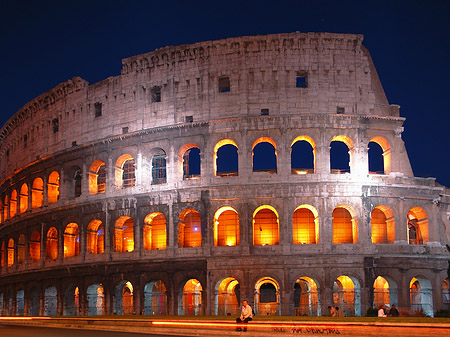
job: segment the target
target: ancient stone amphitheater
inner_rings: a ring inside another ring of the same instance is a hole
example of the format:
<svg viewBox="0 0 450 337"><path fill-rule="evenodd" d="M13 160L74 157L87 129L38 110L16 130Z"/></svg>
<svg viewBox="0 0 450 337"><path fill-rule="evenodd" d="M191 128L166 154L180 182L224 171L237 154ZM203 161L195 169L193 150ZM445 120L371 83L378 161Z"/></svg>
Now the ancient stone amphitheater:
<svg viewBox="0 0 450 337"><path fill-rule="evenodd" d="M340 306L348 316L365 315L368 309L383 304L396 304L404 313L422 311L429 316L449 304L448 255L445 245L450 241L449 189L435 183L435 179L414 177L401 135L405 118L399 116L399 106L389 104L362 35L318 33L295 33L232 38L164 48L122 60L122 73L92 85L76 76L27 103L0 130L1 271L0 276L0 315L101 315L120 314L236 315L240 301L247 298L258 315L328 315L328 305Z"/></svg>

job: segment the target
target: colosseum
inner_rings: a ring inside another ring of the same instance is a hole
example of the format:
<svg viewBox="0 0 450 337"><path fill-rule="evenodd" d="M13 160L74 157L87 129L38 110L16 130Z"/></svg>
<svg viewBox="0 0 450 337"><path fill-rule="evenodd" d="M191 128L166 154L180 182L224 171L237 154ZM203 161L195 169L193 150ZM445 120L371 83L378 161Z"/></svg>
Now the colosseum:
<svg viewBox="0 0 450 337"><path fill-rule="evenodd" d="M450 190L429 178L414 177L401 134L405 118L399 116L399 106L389 103L361 34L295 33L240 37L163 48L122 60L122 73L92 84L76 76L30 101L9 119L0 131L0 243L1 249L0 314L5 316L118 315L236 315L241 301L248 298L257 315L328 315L328 305L340 306L348 316L365 316L369 308L395 304L406 314L418 311L429 316L449 306L448 252L445 245L450 242Z"/></svg>

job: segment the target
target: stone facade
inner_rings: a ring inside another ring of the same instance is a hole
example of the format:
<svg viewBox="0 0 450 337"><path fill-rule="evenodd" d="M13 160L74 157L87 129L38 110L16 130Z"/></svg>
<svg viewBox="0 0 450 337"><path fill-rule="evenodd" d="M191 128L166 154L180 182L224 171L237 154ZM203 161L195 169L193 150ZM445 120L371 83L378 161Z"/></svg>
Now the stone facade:
<svg viewBox="0 0 450 337"><path fill-rule="evenodd" d="M0 313L4 315L145 314L235 314L240 300L247 297L259 314L326 315L328 305L343 306L347 315L364 315L369 308L380 303L396 304L405 312L421 310L430 315L448 305L448 253L444 245L450 241L450 190L436 184L434 178L414 178L402 137L404 118L399 116L399 107L388 103L369 53L362 45L362 35L318 33L293 33L262 36L242 37L165 48L122 60L122 73L91 85L81 78L70 79L28 103L9 120L0 131L1 262L0 285ZM337 142L346 145L350 161L347 170L333 169L330 146ZM310 167L297 167L294 163L297 142L309 147L313 159ZM376 144L382 151L383 172L370 172L369 143ZM220 167L221 149L227 146L237 157L234 168L227 171ZM276 158L271 167L257 168L256 157L268 158L271 154ZM258 154L260 144L268 146L273 152ZM195 149L199 154L199 170L190 166L195 160Z"/></svg>

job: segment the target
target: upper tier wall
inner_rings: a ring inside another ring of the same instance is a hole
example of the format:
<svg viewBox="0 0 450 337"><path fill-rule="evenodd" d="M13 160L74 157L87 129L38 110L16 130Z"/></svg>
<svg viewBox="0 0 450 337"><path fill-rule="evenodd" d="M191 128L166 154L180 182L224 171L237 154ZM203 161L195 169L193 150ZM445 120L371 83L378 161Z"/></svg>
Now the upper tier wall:
<svg viewBox="0 0 450 337"><path fill-rule="evenodd" d="M347 114L389 116L399 116L398 107L389 105L369 53L362 45L363 35L319 33L292 33L261 36L240 37L158 49L153 52L132 57L123 60L122 74L91 85L79 77L63 83L28 103L9 120L0 131L0 180L4 179L14 171L37 159L56 153L77 145L93 142L124 133L183 123L188 120L203 121L227 118L260 115L262 109L268 109L270 115L303 114L335 114L338 110ZM219 78L229 78L229 90L219 90ZM305 83L297 85L297 77L304 78Z"/></svg>

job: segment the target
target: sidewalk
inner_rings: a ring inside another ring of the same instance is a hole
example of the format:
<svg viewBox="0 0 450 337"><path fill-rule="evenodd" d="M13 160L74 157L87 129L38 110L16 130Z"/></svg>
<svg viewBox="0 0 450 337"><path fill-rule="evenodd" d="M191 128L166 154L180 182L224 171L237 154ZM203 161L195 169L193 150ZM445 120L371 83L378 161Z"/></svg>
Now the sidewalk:
<svg viewBox="0 0 450 337"><path fill-rule="evenodd" d="M261 337L299 335L331 335L354 336L406 336L410 337L417 336L450 336L450 323L408 323L376 322L341 322L325 321L321 322L315 321L259 321L255 320L249 323L247 332L237 332L235 323L231 321L203 320L177 320L172 317L163 320L147 319L71 318L21 317L0 317L0 324L41 327L50 327L70 329L96 330L126 332L164 334L178 336L232 336L256 336Z"/></svg>

